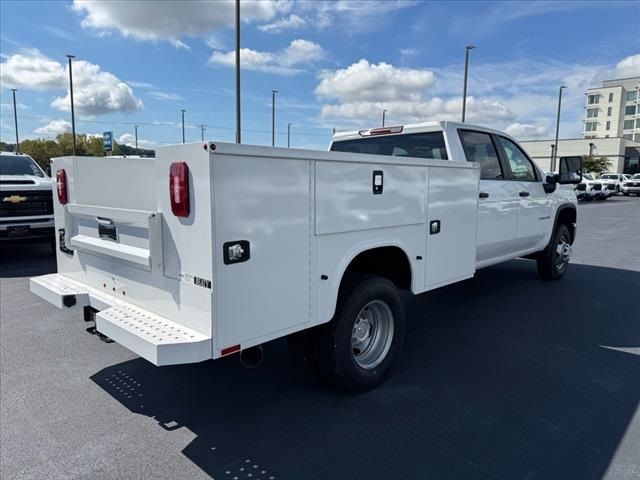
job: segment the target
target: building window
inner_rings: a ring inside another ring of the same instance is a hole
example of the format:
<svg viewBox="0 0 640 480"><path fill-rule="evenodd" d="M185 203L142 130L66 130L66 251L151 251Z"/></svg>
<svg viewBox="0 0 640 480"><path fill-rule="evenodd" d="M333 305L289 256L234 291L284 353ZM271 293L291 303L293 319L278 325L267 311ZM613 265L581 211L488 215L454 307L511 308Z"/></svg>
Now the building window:
<svg viewBox="0 0 640 480"><path fill-rule="evenodd" d="M609 97L608 101L611 102L613 102L613 93L611 93L613 92L609 93Z"/></svg>
<svg viewBox="0 0 640 480"><path fill-rule="evenodd" d="M597 123L598 122L586 122L585 125L585 131L588 132L592 132L596 131Z"/></svg>
<svg viewBox="0 0 640 480"><path fill-rule="evenodd" d="M610 129L610 123L612 122L608 121L606 123L606 130L609 131Z"/></svg>
<svg viewBox="0 0 640 480"><path fill-rule="evenodd" d="M626 94L626 102L635 101L637 97L637 91L633 90L635 91L628 91Z"/></svg>
<svg viewBox="0 0 640 480"><path fill-rule="evenodd" d="M633 138L633 134L623 134L623 138L628 140L632 140Z"/></svg>
<svg viewBox="0 0 640 480"><path fill-rule="evenodd" d="M636 122L636 128L640 128L640 119L637 119Z"/></svg>
<svg viewBox="0 0 640 480"><path fill-rule="evenodd" d="M597 137L593 135L585 135L585 137L583 138L588 139L592 139Z"/></svg>
<svg viewBox="0 0 640 480"><path fill-rule="evenodd" d="M629 105L625 107L625 115L634 115L636 112L636 106L634 105Z"/></svg>
<svg viewBox="0 0 640 480"><path fill-rule="evenodd" d="M607 133L607 135L605 135L605 138L609 138L610 137Z"/></svg>
<svg viewBox="0 0 640 480"><path fill-rule="evenodd" d="M633 129L634 127L634 120L625 120L623 125L623 129Z"/></svg>
<svg viewBox="0 0 640 480"><path fill-rule="evenodd" d="M608 107L607 112L607 116L609 116L609 118L612 114L612 107Z"/></svg>
<svg viewBox="0 0 640 480"><path fill-rule="evenodd" d="M634 141L639 142L640 142L640 133L636 133L634 136Z"/></svg>
<svg viewBox="0 0 640 480"><path fill-rule="evenodd" d="M588 109L587 110L587 118L596 118L598 115L598 109L596 108L590 108Z"/></svg>
<svg viewBox="0 0 640 480"><path fill-rule="evenodd" d="M588 104L590 105L599 103L599 94L596 94L592 95L588 95Z"/></svg>

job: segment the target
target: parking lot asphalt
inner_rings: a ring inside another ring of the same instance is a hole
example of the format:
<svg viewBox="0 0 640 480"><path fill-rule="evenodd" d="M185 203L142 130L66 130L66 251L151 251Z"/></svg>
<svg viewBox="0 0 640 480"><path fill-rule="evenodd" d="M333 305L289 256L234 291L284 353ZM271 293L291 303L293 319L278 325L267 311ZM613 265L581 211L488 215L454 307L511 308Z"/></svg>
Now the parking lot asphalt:
<svg viewBox="0 0 640 480"><path fill-rule="evenodd" d="M0 476L4 479L24 478L231 479L323 479L353 478L382 479L640 479L640 320L637 297L640 293L640 198L616 197L601 203L581 204L573 264L561 282L540 282L532 261L518 260L480 271L475 278L407 300L410 314L405 347L387 383L370 393L354 396L332 390L291 361L283 340L265 345L265 362L258 368L247 370L234 357L193 365L157 368L116 344L107 344L86 333L81 315L61 311L28 292L28 277L55 271L55 262L47 246L2 247L0 262Z"/></svg>

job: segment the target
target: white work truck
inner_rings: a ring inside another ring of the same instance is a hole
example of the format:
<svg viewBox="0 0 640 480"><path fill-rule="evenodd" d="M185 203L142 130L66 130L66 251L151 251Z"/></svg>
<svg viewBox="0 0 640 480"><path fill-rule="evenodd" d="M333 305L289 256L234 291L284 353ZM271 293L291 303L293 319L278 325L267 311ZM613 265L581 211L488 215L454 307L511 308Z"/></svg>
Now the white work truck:
<svg viewBox="0 0 640 480"><path fill-rule="evenodd" d="M434 122L417 125L390 127L335 134L328 152L207 142L158 148L156 159L72 157L54 158L51 172L58 182L54 202L58 273L31 278L30 290L64 310L84 307L86 320L95 319L96 330L158 366L202 361L239 352L256 358L260 344L288 335L293 345L307 347L307 354L327 378L354 391L366 390L380 384L401 347L405 329L405 314L398 290L403 289L418 294L472 277L477 269L519 257L534 258L543 279L559 279L566 271L576 230L576 196L570 189L557 188L557 183L578 183L582 179L580 158L561 158L559 174L545 175L510 136L485 128L450 122Z"/></svg>

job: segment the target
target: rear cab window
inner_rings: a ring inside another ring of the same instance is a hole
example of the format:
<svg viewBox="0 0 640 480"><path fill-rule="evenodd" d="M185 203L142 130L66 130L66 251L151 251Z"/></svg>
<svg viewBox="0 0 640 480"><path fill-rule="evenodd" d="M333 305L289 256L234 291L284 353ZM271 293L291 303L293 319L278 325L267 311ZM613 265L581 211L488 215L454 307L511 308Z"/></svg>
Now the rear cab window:
<svg viewBox="0 0 640 480"><path fill-rule="evenodd" d="M338 141L334 141L331 146L331 151L394 156L423 158L448 160L448 157L443 132L437 131L435 132L428 132L408 134L377 136L373 136L347 140Z"/></svg>

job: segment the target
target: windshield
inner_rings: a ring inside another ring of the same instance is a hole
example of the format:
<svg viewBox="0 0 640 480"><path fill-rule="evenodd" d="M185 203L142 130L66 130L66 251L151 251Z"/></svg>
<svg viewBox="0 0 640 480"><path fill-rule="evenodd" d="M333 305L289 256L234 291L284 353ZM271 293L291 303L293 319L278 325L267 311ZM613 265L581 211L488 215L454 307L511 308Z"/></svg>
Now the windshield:
<svg viewBox="0 0 640 480"><path fill-rule="evenodd" d="M443 134L440 130L437 132L432 132L398 135L375 136L349 140L335 141L331 147L331 151L348 152L356 153L412 157L435 159L448 159Z"/></svg>
<svg viewBox="0 0 640 480"><path fill-rule="evenodd" d="M29 175L41 177L45 176L43 172L35 162L30 157L10 155L2 155L0 158L0 175Z"/></svg>
<svg viewBox="0 0 640 480"><path fill-rule="evenodd" d="M593 180L593 177L589 174L584 173L582 176L584 176L582 177L588 180Z"/></svg>
<svg viewBox="0 0 640 480"><path fill-rule="evenodd" d="M616 175L610 175L612 174L606 175L607 174L603 175L599 178L606 179L618 179L618 176Z"/></svg>
<svg viewBox="0 0 640 480"><path fill-rule="evenodd" d="M632 176L632 179L636 180L640 180L640 173L638 174L636 174Z"/></svg>

